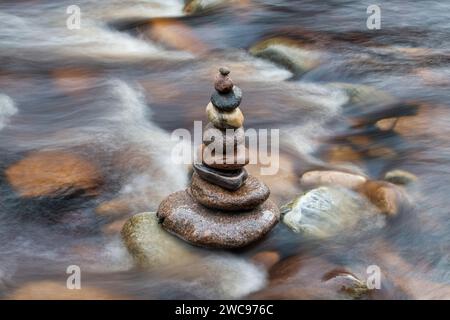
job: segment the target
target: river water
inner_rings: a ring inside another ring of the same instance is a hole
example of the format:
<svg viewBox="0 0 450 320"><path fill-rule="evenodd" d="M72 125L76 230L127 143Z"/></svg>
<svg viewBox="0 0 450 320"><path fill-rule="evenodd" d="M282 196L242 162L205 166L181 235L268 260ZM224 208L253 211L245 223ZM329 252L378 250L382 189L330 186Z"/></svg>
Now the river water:
<svg viewBox="0 0 450 320"><path fill-rule="evenodd" d="M50 297L62 296L62 288L42 285L43 281L65 285L67 265L79 265L82 271L82 286L100 289L108 295L136 299L159 298L337 298L337 292L322 288L319 279L331 268L344 268L364 279L367 265L378 265L383 273L383 287L372 298L450 298L450 200L448 196L450 179L449 89L450 85L450 3L443 1L380 1L382 24L380 30L368 30L366 25L368 1L313 1L249 0L234 1L191 15L183 13L184 2L180 0L76 1L81 10L81 28L72 30L66 27L68 0L55 1L37 0L3 1L0 7L0 297L9 298L28 285L47 292ZM205 120L204 109L208 103L216 70L221 65L229 65L234 80L244 92L242 109L246 117L246 127L281 129L282 175L266 178L274 200L281 206L303 191L297 183L302 171L313 167L342 168L364 173L376 180L392 169L405 169L419 177L407 190L411 205L382 227L368 231L350 230L329 240L312 241L294 233L281 223L263 241L248 249L230 253L205 251L204 256L230 263L227 278L233 288L217 289L207 275L185 277L186 271L198 265L144 271L136 268L122 244L118 229L104 230L115 219L95 213L98 206L111 199L139 197L142 202L119 219L144 211L155 211L162 198L187 186L189 170L166 161L171 151L170 133L177 128L193 130L193 120ZM100 168L103 184L96 196L53 200L21 197L11 186L4 172L13 164L30 154L42 150L76 153ZM263 39L285 35L300 42L306 38L324 58L318 67L296 76L282 66L249 55L249 48ZM396 134L372 134L351 126L354 121L372 119L378 106L386 105L390 100L411 101L418 107L414 116L407 117ZM269 273L251 263L251 256L264 251L276 252L280 260ZM337 82L373 89L356 104ZM332 151L346 146L349 140L357 151L346 161L334 161ZM91 297L104 297L94 290Z"/></svg>

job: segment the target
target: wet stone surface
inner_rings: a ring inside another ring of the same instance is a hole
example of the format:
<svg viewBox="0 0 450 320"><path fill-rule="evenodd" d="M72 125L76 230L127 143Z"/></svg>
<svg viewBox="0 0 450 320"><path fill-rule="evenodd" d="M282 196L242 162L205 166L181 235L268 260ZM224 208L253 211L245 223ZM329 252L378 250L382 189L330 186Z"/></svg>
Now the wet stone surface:
<svg viewBox="0 0 450 320"><path fill-rule="evenodd" d="M191 186L188 190L199 203L209 208L231 211L249 210L258 206L268 199L270 191L264 183L252 176L248 177L243 185L237 191L230 191L208 182L200 178L198 174L194 173L192 178L192 182Z"/></svg>
<svg viewBox="0 0 450 320"><path fill-rule="evenodd" d="M198 203L185 191L180 191L171 195L162 202L158 210L157 215L163 227L168 231L176 235L186 241L194 245L213 248L237 248L246 246L260 239L271 230L281 217L277 206L269 200L265 202L260 206L250 211L243 211L238 214L216 210L208 209Z"/></svg>

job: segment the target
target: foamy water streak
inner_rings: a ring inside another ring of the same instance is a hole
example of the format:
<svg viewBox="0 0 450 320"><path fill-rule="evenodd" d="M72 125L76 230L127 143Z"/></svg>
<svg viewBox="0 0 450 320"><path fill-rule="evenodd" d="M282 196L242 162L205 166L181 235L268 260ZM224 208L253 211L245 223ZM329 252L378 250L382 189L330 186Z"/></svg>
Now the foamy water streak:
<svg viewBox="0 0 450 320"><path fill-rule="evenodd" d="M10 117L17 113L19 111L18 110L15 105L13 100L8 96L3 94L0 94L0 130L1 130L6 126L9 121Z"/></svg>
<svg viewBox="0 0 450 320"><path fill-rule="evenodd" d="M104 3L100 1L83 1L77 3L81 11L80 29L68 30L66 23L69 16L66 12L66 8L74 3L64 2L36 4L27 7L21 6L10 8L3 10L0 4L0 56L10 57L15 56L30 60L52 61L56 58L90 59L99 60L103 62L145 60L156 59L173 60L188 59L193 56L185 52L167 51L151 43L112 29L107 24L118 19L139 19L182 15L182 1L116 1ZM45 19L41 18L41 12L45 12Z"/></svg>

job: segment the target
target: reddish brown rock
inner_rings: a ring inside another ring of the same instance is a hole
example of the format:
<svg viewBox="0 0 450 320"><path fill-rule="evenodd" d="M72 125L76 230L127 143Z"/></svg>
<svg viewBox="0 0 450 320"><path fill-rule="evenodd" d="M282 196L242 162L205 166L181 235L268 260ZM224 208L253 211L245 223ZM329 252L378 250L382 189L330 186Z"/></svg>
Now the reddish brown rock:
<svg viewBox="0 0 450 320"><path fill-rule="evenodd" d="M169 196L161 203L157 213L158 217L161 221L163 228L190 243L194 245L213 248L237 248L246 246L264 237L276 224L279 220L280 214L277 206L269 200L257 208L251 211L243 211L238 214L215 210L208 209L198 203L185 191L179 191Z"/></svg>
<svg viewBox="0 0 450 320"><path fill-rule="evenodd" d="M215 146L210 145L206 147L203 143L199 148L199 153L198 157L204 164L212 168L223 170L237 170L242 168L249 163L249 154L248 149L244 147L240 148L236 148L231 154L227 154L227 150L225 149L222 150L222 154L217 154Z"/></svg>
<svg viewBox="0 0 450 320"><path fill-rule="evenodd" d="M90 196L97 195L102 182L102 178L98 169L94 164L79 156L71 153L56 151L42 151L33 153L9 167L5 172L6 178L15 191L23 197L31 198L34 197L63 197L77 195L85 195Z"/></svg>
<svg viewBox="0 0 450 320"><path fill-rule="evenodd" d="M223 67L219 69L219 73L216 76L214 86L217 91L221 93L226 93L230 92L233 88L234 85L232 80L229 76L230 70L227 68Z"/></svg>
<svg viewBox="0 0 450 320"><path fill-rule="evenodd" d="M270 194L270 191L266 185L254 177L250 176L246 179L245 183L236 191L231 191L210 183L200 178L198 174L194 173L192 178L192 182L189 191L195 199L201 204L209 208L230 211L249 210L255 208L267 200Z"/></svg>
<svg viewBox="0 0 450 320"><path fill-rule="evenodd" d="M403 193L401 189L397 186L391 183L382 181L368 181L359 188L359 191L363 194L375 205L384 213L391 216L398 214L400 203L403 198Z"/></svg>
<svg viewBox="0 0 450 320"><path fill-rule="evenodd" d="M270 270L274 265L280 261L280 255L278 252L274 251L264 251L258 253L253 256L252 256L251 260L257 264L263 266L268 270Z"/></svg>

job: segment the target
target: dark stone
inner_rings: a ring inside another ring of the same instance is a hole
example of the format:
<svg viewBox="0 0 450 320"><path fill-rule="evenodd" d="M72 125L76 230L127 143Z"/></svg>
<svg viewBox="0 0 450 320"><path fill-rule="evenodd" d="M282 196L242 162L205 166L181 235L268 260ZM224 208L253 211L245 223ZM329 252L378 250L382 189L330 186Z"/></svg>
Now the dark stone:
<svg viewBox="0 0 450 320"><path fill-rule="evenodd" d="M199 204L185 191L180 191L170 195L160 204L157 215L163 228L184 240L194 245L212 248L222 248L227 249L244 247L264 237L276 224L279 221L280 215L278 208L271 200L267 201L255 209L250 211L243 211L238 214L209 209Z"/></svg>
<svg viewBox="0 0 450 320"><path fill-rule="evenodd" d="M224 94L217 92L217 91L212 94L211 99L212 104L221 111L228 112L233 110L239 106L241 102L242 98L242 92L240 88L236 86L234 86L232 90L228 93Z"/></svg>
<svg viewBox="0 0 450 320"><path fill-rule="evenodd" d="M213 142L218 142L218 143L222 142L224 149L229 145L233 145L233 149L239 144L245 143L245 135L244 128L242 127L235 129L222 129L216 128L210 121L206 126L203 133L203 142L206 146ZM226 134L228 130L229 134Z"/></svg>
<svg viewBox="0 0 450 320"><path fill-rule="evenodd" d="M248 175L247 171L245 169L241 169L234 171L220 171L206 166L202 164L193 164L194 168L196 172L202 179L211 183L219 186L228 190L232 190L233 191L238 189L242 186L246 179Z"/></svg>
<svg viewBox="0 0 450 320"><path fill-rule="evenodd" d="M268 199L270 192L268 187L253 176L248 176L244 184L237 191L230 191L201 179L197 173L193 173L191 185L189 190L194 198L201 204L209 208L230 211L249 210L258 206Z"/></svg>

